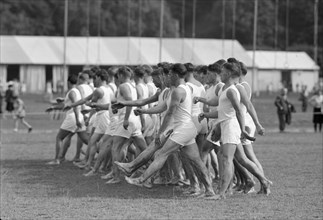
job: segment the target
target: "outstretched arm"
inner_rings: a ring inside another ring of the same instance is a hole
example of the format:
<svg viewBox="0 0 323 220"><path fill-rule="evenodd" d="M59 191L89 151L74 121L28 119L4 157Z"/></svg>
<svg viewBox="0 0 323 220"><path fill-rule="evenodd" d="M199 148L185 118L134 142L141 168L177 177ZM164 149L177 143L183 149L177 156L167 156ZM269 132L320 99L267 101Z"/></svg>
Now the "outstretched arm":
<svg viewBox="0 0 323 220"><path fill-rule="evenodd" d="M158 97L160 93L160 91L159 91L152 96L148 98L144 99L137 100L131 101L121 101L114 104L113 103L113 108L117 108L118 109L122 108L126 106L144 106L144 105L158 101Z"/></svg>
<svg viewBox="0 0 323 220"><path fill-rule="evenodd" d="M135 109L134 111L136 115L147 114L158 114L164 112L167 108L166 103L165 101L161 103L156 106L153 107L148 109Z"/></svg>

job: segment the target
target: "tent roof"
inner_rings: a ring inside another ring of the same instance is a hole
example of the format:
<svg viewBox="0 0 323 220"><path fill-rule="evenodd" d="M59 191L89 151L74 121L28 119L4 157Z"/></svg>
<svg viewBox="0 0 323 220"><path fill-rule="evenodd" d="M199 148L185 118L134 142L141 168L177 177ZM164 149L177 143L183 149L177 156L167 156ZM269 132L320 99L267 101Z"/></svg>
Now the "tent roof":
<svg viewBox="0 0 323 220"><path fill-rule="evenodd" d="M255 62L259 69L276 69L297 70L318 70L319 68L306 52L300 52L280 51L256 51L255 54ZM249 51L247 52L249 55L251 60L253 55L253 51Z"/></svg>
<svg viewBox="0 0 323 220"><path fill-rule="evenodd" d="M68 37L66 41L66 65L118 65L125 64L129 65L148 64L153 65L159 63L160 47L160 42L162 50L161 53L162 56L161 61L174 62L191 62L199 65L212 63L220 59L235 56L245 63L249 68L252 64L251 59L238 41L234 40L202 39L163 38L161 43L158 38L118 37ZM64 62L64 37L34 36L0 36L0 64L23 64L62 65Z"/></svg>

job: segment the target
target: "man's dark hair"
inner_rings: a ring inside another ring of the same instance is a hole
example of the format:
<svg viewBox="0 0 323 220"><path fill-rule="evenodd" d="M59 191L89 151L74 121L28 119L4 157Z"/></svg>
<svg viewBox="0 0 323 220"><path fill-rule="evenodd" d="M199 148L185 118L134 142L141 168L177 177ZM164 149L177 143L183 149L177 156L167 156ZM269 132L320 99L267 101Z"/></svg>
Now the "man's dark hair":
<svg viewBox="0 0 323 220"><path fill-rule="evenodd" d="M73 74L69 76L67 81L71 83L72 85L76 85L78 80L78 76L74 74Z"/></svg>
<svg viewBox="0 0 323 220"><path fill-rule="evenodd" d="M187 70L184 64L178 63L177 63L173 65L171 69L173 71L181 78L184 78L187 73Z"/></svg>

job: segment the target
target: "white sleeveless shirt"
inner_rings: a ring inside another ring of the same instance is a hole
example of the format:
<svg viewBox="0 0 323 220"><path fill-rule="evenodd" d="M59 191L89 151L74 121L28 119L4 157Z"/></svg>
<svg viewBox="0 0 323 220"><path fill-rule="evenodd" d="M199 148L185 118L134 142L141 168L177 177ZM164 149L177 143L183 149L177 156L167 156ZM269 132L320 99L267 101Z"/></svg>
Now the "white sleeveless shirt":
<svg viewBox="0 0 323 220"><path fill-rule="evenodd" d="M100 86L99 88L104 92L103 97L97 100L97 103L100 104L111 104L111 89L110 89L106 86ZM105 110L101 110L97 112L97 115L99 115L105 112L109 112Z"/></svg>
<svg viewBox="0 0 323 220"><path fill-rule="evenodd" d="M149 90L147 85L142 83L140 83L136 86L142 87L141 88L143 92L143 95L141 99L147 99L149 96ZM147 109L148 107L148 105L146 105L142 106L143 109Z"/></svg>
<svg viewBox="0 0 323 220"><path fill-rule="evenodd" d="M239 103L240 101L240 94L235 85L232 85L224 90L223 91L224 86L219 92L219 98L218 115L219 121L223 121L231 119L236 118L236 114L235 110L232 105L231 101L227 98L227 91L230 89L234 90L236 92L238 99Z"/></svg>
<svg viewBox="0 0 323 220"><path fill-rule="evenodd" d="M195 97L202 97L204 98L206 94L205 89L203 85L198 86L192 83L188 82L186 84L192 88L192 98ZM203 103L199 102L195 104L193 102L192 105L192 113L191 111L192 116L197 116L201 113L203 112Z"/></svg>
<svg viewBox="0 0 323 220"><path fill-rule="evenodd" d="M65 100L64 98L64 102L65 106L70 105L73 103L69 97L69 95L72 91L75 92L76 98L75 97L75 102L81 100L81 96L80 91L76 88L72 88L66 95ZM72 107L71 109L66 112L66 114L73 114L74 112Z"/></svg>
<svg viewBox="0 0 323 220"><path fill-rule="evenodd" d="M80 90L80 93L82 97L83 98L87 97L93 93L93 90L91 86L87 84L82 84L78 86L81 87L82 91L82 92ZM90 107L86 105L82 105L83 107L83 109L90 109ZM83 94L81 93L83 92Z"/></svg>
<svg viewBox="0 0 323 220"><path fill-rule="evenodd" d="M191 89L185 84L180 84L182 85L177 86L182 88L185 90L186 94L185 100L181 103L179 105L175 111L173 117L174 123L174 127L181 126L191 125L192 123L193 127L195 127L194 123L193 123L191 114L192 110L192 96ZM171 95L170 95L167 101L167 105L169 109L169 107L171 99Z"/></svg>
<svg viewBox="0 0 323 220"><path fill-rule="evenodd" d="M131 91L131 96L132 100L136 100L137 98L137 92L135 86L134 87L133 83L126 82L125 84L128 86ZM126 112L126 107L118 110L119 119L122 120L124 119ZM120 91L118 88L117 96L117 100L120 101L125 101L125 99L121 96ZM131 111L129 118L132 117L130 116L137 117L135 116L133 111Z"/></svg>

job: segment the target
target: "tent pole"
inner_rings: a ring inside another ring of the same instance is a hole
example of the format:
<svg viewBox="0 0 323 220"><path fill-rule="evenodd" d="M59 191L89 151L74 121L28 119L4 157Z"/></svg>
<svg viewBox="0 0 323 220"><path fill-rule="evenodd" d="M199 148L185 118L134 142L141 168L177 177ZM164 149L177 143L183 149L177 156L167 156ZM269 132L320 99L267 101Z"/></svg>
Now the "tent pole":
<svg viewBox="0 0 323 220"><path fill-rule="evenodd" d="M258 84L257 86L255 85L256 73L256 69L255 62L256 54L257 36L257 29L258 11L258 0L254 0L254 16L253 33L253 48L252 65L253 70L252 75L252 91L255 91L256 89L256 94L257 96L259 95Z"/></svg>
<svg viewBox="0 0 323 220"><path fill-rule="evenodd" d="M162 45L163 31L164 15L163 17L164 13L164 0L160 0L161 2L160 17L160 30L159 45L159 62L162 62Z"/></svg>
<svg viewBox="0 0 323 220"><path fill-rule="evenodd" d="M63 51L64 49L63 60L63 69L64 87L65 92L67 89L67 82L65 80L65 76L67 73L66 59L67 49L67 43L68 25L68 0L65 0L64 13L64 46Z"/></svg>

